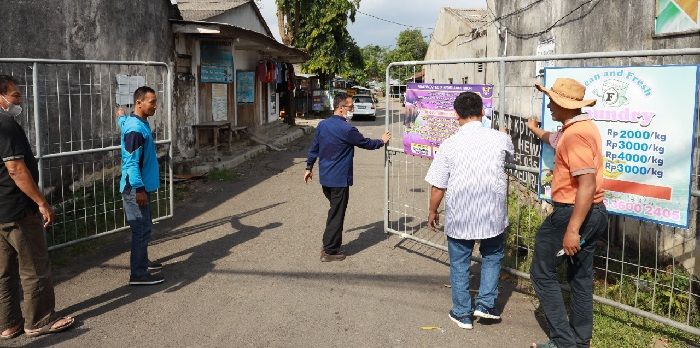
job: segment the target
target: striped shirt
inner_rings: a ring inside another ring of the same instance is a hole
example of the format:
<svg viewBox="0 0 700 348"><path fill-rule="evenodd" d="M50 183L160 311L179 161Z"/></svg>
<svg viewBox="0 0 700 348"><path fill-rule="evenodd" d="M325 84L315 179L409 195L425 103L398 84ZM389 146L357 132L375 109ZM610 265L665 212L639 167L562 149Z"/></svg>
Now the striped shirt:
<svg viewBox="0 0 700 348"><path fill-rule="evenodd" d="M507 182L504 166L506 158L511 159L515 149L508 134L482 127L481 123L472 121L461 126L457 132L441 144L429 169L425 180L433 186L446 189L445 202L445 234L451 238L473 240L490 238L501 234L508 225L508 219L506 202L507 190Z"/></svg>

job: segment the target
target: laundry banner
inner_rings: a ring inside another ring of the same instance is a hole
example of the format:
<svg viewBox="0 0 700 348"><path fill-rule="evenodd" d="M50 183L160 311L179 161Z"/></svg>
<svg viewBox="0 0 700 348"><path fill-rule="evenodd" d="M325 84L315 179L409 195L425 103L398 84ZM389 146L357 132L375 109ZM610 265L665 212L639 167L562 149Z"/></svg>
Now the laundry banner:
<svg viewBox="0 0 700 348"><path fill-rule="evenodd" d="M609 212L676 227L687 228L689 223L690 200L697 98L698 65L673 66L619 67L571 68L545 68L545 86L550 87L556 79L566 77L575 79L586 86L586 99L597 99L596 105L583 109L595 122L601 134L604 169L605 204ZM539 197L550 200L555 149L545 144L541 149ZM545 95L542 107L543 129L555 133L562 124L552 120L550 111L546 106L550 99Z"/></svg>
<svg viewBox="0 0 700 348"><path fill-rule="evenodd" d="M403 120L404 128L403 141L405 154L427 158L433 158L443 140L455 133L459 127L457 122L458 118L453 106L454 101L459 94L465 92L473 92L479 94L483 100L484 114L482 121L485 127L491 127L491 120L493 113L492 103L493 85L480 85L474 84L468 85L408 83L405 98L405 114Z"/></svg>

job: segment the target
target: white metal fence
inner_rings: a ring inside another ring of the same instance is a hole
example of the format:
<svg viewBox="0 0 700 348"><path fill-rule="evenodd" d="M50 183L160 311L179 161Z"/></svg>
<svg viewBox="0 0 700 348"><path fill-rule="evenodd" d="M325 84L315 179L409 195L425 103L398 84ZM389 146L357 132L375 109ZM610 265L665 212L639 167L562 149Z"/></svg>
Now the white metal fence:
<svg viewBox="0 0 700 348"><path fill-rule="evenodd" d="M550 61L556 66L633 66L679 64L696 64L700 62L700 49L612 52L542 56L521 56L425 61L397 62L390 64L387 70L386 128L395 135L387 148L385 168L385 231L430 247L447 251L444 234L431 232L427 226L428 206L430 187L424 180L431 160L405 155L401 135L404 131L405 116L402 104L404 97L403 81L422 69L433 72L426 75L425 83L456 83L467 80L471 83L486 83L494 85L494 127L506 127L514 140L516 165L509 165L509 181L507 247L503 270L520 277L528 278L535 233L547 213L548 206L539 202L535 191L539 172L539 141L530 134L526 126L527 117L540 114L542 97L533 87L534 82L535 62ZM691 225L689 229L672 228L618 216L611 215L607 237L599 242L595 264L595 301L618 308L700 336L700 280L689 272L689 260L700 257L700 248L696 227L700 216L698 182L698 141L692 150L695 165L693 169ZM459 76L439 75L442 68L463 65L466 71L486 71L481 80ZM433 82L430 75L439 77ZM694 274L700 274L695 266Z"/></svg>
<svg viewBox="0 0 700 348"><path fill-rule="evenodd" d="M153 126L161 172L161 188L151 196L152 212L155 221L171 217L173 209L172 160L172 72L168 64L157 62L44 60L0 58L0 74L12 75L18 82L23 98L23 113L16 118L28 135L39 164L39 186L56 211L57 219L54 225L47 230L47 240L50 250L127 229L119 186L121 160L119 131L114 113L118 101L123 103L130 98L127 94L139 86L128 86L128 84L142 83L156 90L158 101L157 113L149 121Z"/></svg>

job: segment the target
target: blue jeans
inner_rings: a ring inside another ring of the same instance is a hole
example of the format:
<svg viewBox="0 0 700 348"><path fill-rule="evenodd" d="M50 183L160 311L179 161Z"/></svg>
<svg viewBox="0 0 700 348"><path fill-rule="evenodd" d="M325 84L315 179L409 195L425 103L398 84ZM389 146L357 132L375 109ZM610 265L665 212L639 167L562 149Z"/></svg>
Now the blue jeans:
<svg viewBox="0 0 700 348"><path fill-rule="evenodd" d="M131 277L140 277L147 274L148 260L148 255L147 248L150 240L152 229L152 222L150 208L150 195L147 206L139 206L136 201L136 191L132 189L126 189L122 194L124 209L128 223L132 230L131 249L130 261L131 267Z"/></svg>
<svg viewBox="0 0 700 348"><path fill-rule="evenodd" d="M563 248L563 237L573 211L573 205L554 203L554 210L543 222L536 235L534 255L530 272L534 290L540 301L540 306L544 311L549 328L549 337L559 348L581 347L589 347L593 328L593 263L596 240L606 231L608 214L604 205L599 203L592 206L579 231L581 239L585 241L580 251L571 257L565 256L556 257L557 252ZM567 264L567 278L571 291L571 308L568 317L557 274L557 267L563 263Z"/></svg>
<svg viewBox="0 0 700 348"><path fill-rule="evenodd" d="M469 284L471 257L475 240L465 240L448 237L448 250L450 262L450 276L453 307L452 312L458 317L469 316L473 314L472 301L469 291ZM481 275L479 291L476 301L476 308L493 309L498 295L498 283L501 266L501 261L504 255L504 232L497 236L480 241L480 252L482 256Z"/></svg>

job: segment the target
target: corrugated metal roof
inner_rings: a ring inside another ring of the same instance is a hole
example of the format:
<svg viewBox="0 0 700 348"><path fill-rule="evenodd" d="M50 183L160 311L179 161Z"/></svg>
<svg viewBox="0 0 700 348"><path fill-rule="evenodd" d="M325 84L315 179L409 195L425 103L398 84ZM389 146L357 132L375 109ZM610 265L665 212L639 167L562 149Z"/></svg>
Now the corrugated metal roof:
<svg viewBox="0 0 700 348"><path fill-rule="evenodd" d="M488 9L481 8L477 9L469 9L449 8L445 8L459 18L464 20L475 25L482 25L487 23L489 18Z"/></svg>
<svg viewBox="0 0 700 348"><path fill-rule="evenodd" d="M184 20L198 21L207 19L221 14L227 11L238 7L248 3L252 0L178 0L177 4Z"/></svg>

